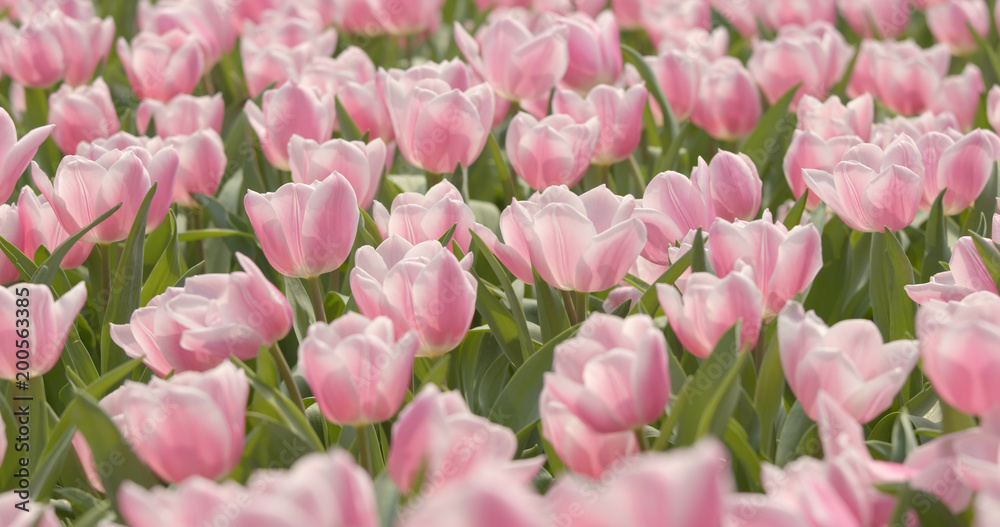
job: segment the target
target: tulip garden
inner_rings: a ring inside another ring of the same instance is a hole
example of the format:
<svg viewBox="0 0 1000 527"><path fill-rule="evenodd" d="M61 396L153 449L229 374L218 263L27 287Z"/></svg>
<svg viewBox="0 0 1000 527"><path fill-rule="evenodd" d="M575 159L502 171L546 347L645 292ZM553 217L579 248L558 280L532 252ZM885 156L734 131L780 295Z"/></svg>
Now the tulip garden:
<svg viewBox="0 0 1000 527"><path fill-rule="evenodd" d="M766 527L995 526L1000 524L1000 104L1000 9L987 0L0 0L0 527Z"/></svg>

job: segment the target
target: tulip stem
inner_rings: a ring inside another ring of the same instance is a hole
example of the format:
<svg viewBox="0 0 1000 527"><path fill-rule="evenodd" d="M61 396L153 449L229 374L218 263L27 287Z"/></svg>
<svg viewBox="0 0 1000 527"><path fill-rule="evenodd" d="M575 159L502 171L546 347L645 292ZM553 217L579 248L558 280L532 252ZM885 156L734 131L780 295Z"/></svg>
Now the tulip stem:
<svg viewBox="0 0 1000 527"><path fill-rule="evenodd" d="M608 189L615 193L617 193L614 182L612 178L611 165L600 165L599 170L601 175L601 179Z"/></svg>
<svg viewBox="0 0 1000 527"><path fill-rule="evenodd" d="M295 382L289 365L278 345L275 343L268 348L277 366L280 376L285 384L290 397L296 406L304 415L305 409L301 394Z"/></svg>
<svg viewBox="0 0 1000 527"><path fill-rule="evenodd" d="M435 185L443 180L443 176L442 174L429 171L425 171L426 185L428 190Z"/></svg>
<svg viewBox="0 0 1000 527"><path fill-rule="evenodd" d="M635 433L639 447L640 451L644 452L649 450L650 446L649 441L644 432L644 427L640 427L635 429Z"/></svg>
<svg viewBox="0 0 1000 527"><path fill-rule="evenodd" d="M196 207L192 207L187 209L188 216L190 220L190 230L197 231L202 229L201 209ZM196 262L205 261L203 243L202 239L194 240L195 248L195 256Z"/></svg>
<svg viewBox="0 0 1000 527"><path fill-rule="evenodd" d="M363 468L373 477L374 477L371 459L371 452L369 446L369 429L371 425L362 425L355 428L358 445L358 465Z"/></svg>
<svg viewBox="0 0 1000 527"><path fill-rule="evenodd" d="M316 321L327 323L327 319L325 311L324 295L322 286L318 275L307 279L309 295L311 299L313 306Z"/></svg>
<svg viewBox="0 0 1000 527"><path fill-rule="evenodd" d="M101 294L99 302L102 308L106 310L110 299L111 283L111 244L102 243L97 245L100 262L101 276Z"/></svg>
<svg viewBox="0 0 1000 527"><path fill-rule="evenodd" d="M629 156L628 161L630 169L636 184L637 191L637 195L641 196L646 187L645 177L634 155L635 154Z"/></svg>
<svg viewBox="0 0 1000 527"><path fill-rule="evenodd" d="M564 305L571 325L577 325L580 321L575 305L572 292L563 290L561 292Z"/></svg>

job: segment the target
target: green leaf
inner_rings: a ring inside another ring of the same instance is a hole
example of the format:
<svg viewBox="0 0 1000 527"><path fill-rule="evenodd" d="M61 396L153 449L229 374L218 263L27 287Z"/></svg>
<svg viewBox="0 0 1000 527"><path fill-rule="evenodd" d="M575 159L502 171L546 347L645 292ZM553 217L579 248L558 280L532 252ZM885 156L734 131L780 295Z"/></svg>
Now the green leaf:
<svg viewBox="0 0 1000 527"><path fill-rule="evenodd" d="M673 285L683 274L690 266L692 259L691 251L688 251L674 262L670 266L643 294L640 299L639 306L643 312L651 315L656 312L658 304L658 299L656 291L656 285L660 284Z"/></svg>
<svg viewBox="0 0 1000 527"><path fill-rule="evenodd" d="M934 274L945 270L941 263L951 260L942 202L946 190L942 190L936 198L930 211L928 219L925 224L925 252L921 267L921 281L927 283Z"/></svg>
<svg viewBox="0 0 1000 527"><path fill-rule="evenodd" d="M902 247L894 234L887 229L882 233L872 233L870 260L871 275L870 280L870 294L875 323L879 328L886 342L913 337L915 333L914 326L914 304L904 290L904 286L913 284L913 269Z"/></svg>
<svg viewBox="0 0 1000 527"><path fill-rule="evenodd" d="M809 194L808 188L795 203L789 211L783 223L786 228L791 229L799 224L806 206Z"/></svg>
<svg viewBox="0 0 1000 527"><path fill-rule="evenodd" d="M538 403L543 384L544 373L551 370L555 346L573 336L579 328L579 324L567 329L549 341L530 357L517 371L507 384L489 413L490 420L510 428L519 434L536 423L539 419Z"/></svg>
<svg viewBox="0 0 1000 527"><path fill-rule="evenodd" d="M168 237L167 242L159 258L142 287L139 306L145 306L152 298L165 292L167 288L175 284L181 275L180 258L177 245L178 243L175 214L171 209L164 223L168 230Z"/></svg>
<svg viewBox="0 0 1000 527"><path fill-rule="evenodd" d="M178 242L190 242L213 238L236 236L252 239L256 239L254 235L250 233L237 230L227 229L203 229L199 230L181 232L178 236Z"/></svg>
<svg viewBox="0 0 1000 527"><path fill-rule="evenodd" d="M973 241L982 260L996 287L1000 290L1000 250L994 242L983 237L976 233L971 233Z"/></svg>
<svg viewBox="0 0 1000 527"><path fill-rule="evenodd" d="M288 299L293 311L293 329L297 339L301 342L306 338L309 326L318 320L318 314L314 310L312 301L304 283L304 279L295 278L287 276L282 276L284 283L284 289L285 295Z"/></svg>
<svg viewBox="0 0 1000 527"><path fill-rule="evenodd" d="M686 394L684 407L672 410L682 412L679 417L677 435L677 444L681 446L691 445L699 438L709 433L722 437L737 400L731 395L739 392L739 374L749 354L741 352L739 342L740 326L738 322L722 336L712 353L700 366L685 388ZM713 428L720 421L723 429ZM666 429L668 435L672 432Z"/></svg>
<svg viewBox="0 0 1000 527"><path fill-rule="evenodd" d="M529 358L535 351L530 335L521 302L513 288L506 269L497 259L493 253L475 232L471 232L472 244L476 253L476 258L485 260L490 266L497 277L504 292L510 308L510 313L516 326L518 339L523 359ZM518 366L520 361L513 363ZM481 280L477 275L477 280Z"/></svg>
<svg viewBox="0 0 1000 527"><path fill-rule="evenodd" d="M977 32L969 21L966 21L966 26L969 34L971 34L977 45L986 55L994 74L994 78L1000 79L1000 58L995 51Z"/></svg>
<svg viewBox="0 0 1000 527"><path fill-rule="evenodd" d="M794 459L797 451L804 438L808 436L810 429L815 430L816 425L805 413L800 403L796 401L792 406L783 425L779 436L775 458L775 464L780 467L784 467L789 462Z"/></svg>
<svg viewBox="0 0 1000 527"><path fill-rule="evenodd" d="M37 466L30 482L32 500L44 502L49 498L59 476L64 459L76 430L74 423L75 416L73 412L64 411L63 415L49 435L48 442Z"/></svg>
<svg viewBox="0 0 1000 527"><path fill-rule="evenodd" d="M119 487L124 481L128 480L148 489L158 484L158 480L152 473L137 457L129 444L121 435L118 428L93 397L83 392L77 392L73 407L66 412L76 416L75 423L91 448L96 466L107 496L112 502L116 502Z"/></svg>
<svg viewBox="0 0 1000 527"><path fill-rule="evenodd" d="M755 487L759 488L761 465L760 460L749 442L749 436L740 423L735 419L729 419L723 439L725 443L733 453L736 459L743 467Z"/></svg>
<svg viewBox="0 0 1000 527"><path fill-rule="evenodd" d="M890 483L875 486L881 491L897 497L897 503L890 520L886 525L907 525L907 513L911 508L915 512L920 525L930 527L963 527L967 524L960 520L933 494L911 488L908 483Z"/></svg>
<svg viewBox="0 0 1000 527"><path fill-rule="evenodd" d="M621 47L624 60L634 66L644 81L647 89L660 108L663 116L664 124L661 140L661 144L669 146L677 135L677 121L673 114L672 109L654 73L641 54L630 46L622 44Z"/></svg>
<svg viewBox="0 0 1000 527"><path fill-rule="evenodd" d="M549 286L533 269L535 296L538 302L539 322L543 342L547 342L570 326L569 319L564 306L556 289Z"/></svg>
<svg viewBox="0 0 1000 527"><path fill-rule="evenodd" d="M749 156L761 174L766 173L770 162L785 154L774 143L776 137L791 135L795 128L795 115L788 112L789 107L801 83L793 87L780 98L764 113L757 126L741 147L741 151ZM789 125L788 120L793 120Z"/></svg>
<svg viewBox="0 0 1000 527"><path fill-rule="evenodd" d="M128 358L120 347L110 339L110 324L123 324L128 323L133 312L140 307L142 283L144 242L149 208L157 187L155 182L147 193L139 208L124 247L113 281L101 330L101 372L105 373L126 362Z"/></svg>
<svg viewBox="0 0 1000 527"><path fill-rule="evenodd" d="M276 388L261 381L253 370L237 359L231 358L238 366L242 367L254 391L276 409L281 417L286 427L312 448L316 451L325 451L322 442L316 434L305 415L299 411L293 402ZM262 354L267 354L268 350L262 349Z"/></svg>
<svg viewBox="0 0 1000 527"><path fill-rule="evenodd" d="M37 273L37 266L31 258L23 253L20 249L4 238L0 235L0 249L19 271L20 278L26 282L30 281L32 276Z"/></svg>
<svg viewBox="0 0 1000 527"><path fill-rule="evenodd" d="M684 122L679 131L667 148L657 161L652 175L655 175L670 170L675 170L679 154L682 147L695 128L689 121Z"/></svg>
<svg viewBox="0 0 1000 527"><path fill-rule="evenodd" d="M115 388L120 382L124 380L137 368L143 363L143 359L139 358L134 358L113 369L98 379L88 384L85 390L87 394L96 399L100 399Z"/></svg>
<svg viewBox="0 0 1000 527"><path fill-rule="evenodd" d="M451 241L456 230L458 224L454 223L439 239L439 243L443 246L447 247L447 246Z"/></svg>
<svg viewBox="0 0 1000 527"><path fill-rule="evenodd" d="M754 396L754 406L761 424L761 434L760 447L770 460L774 456L776 420L779 412L784 412L783 397L785 382L776 335L776 322L772 321L765 329L765 335L767 339L767 346L761 366Z"/></svg>
<svg viewBox="0 0 1000 527"><path fill-rule="evenodd" d="M335 96L336 115L337 121L340 129L341 135L346 141L358 141L362 139L363 135L360 130L342 104L339 99Z"/></svg>
<svg viewBox="0 0 1000 527"><path fill-rule="evenodd" d="M49 285L55 280L56 276L60 270L62 261L77 242L92 229L107 219L116 212L122 205L118 204L103 214L79 231L65 240L38 268L32 277L31 283Z"/></svg>
<svg viewBox="0 0 1000 527"><path fill-rule="evenodd" d="M509 204L515 199L521 199L516 185L504 159L499 144L491 132L488 137L488 145L495 164L497 168L497 174L500 180L503 191L505 204Z"/></svg>
<svg viewBox="0 0 1000 527"><path fill-rule="evenodd" d="M707 270L706 251L705 253L704 237L702 229L699 227L696 232L691 249L689 251L692 256L691 263L691 272L706 272Z"/></svg>
<svg viewBox="0 0 1000 527"><path fill-rule="evenodd" d="M991 175L983 191L975 201L972 208L967 211L966 221L962 224L961 237L970 234L980 223L983 217L989 218L996 212L998 192L998 179L997 164L994 163ZM984 222L987 230L983 235L987 237L991 237L991 222Z"/></svg>

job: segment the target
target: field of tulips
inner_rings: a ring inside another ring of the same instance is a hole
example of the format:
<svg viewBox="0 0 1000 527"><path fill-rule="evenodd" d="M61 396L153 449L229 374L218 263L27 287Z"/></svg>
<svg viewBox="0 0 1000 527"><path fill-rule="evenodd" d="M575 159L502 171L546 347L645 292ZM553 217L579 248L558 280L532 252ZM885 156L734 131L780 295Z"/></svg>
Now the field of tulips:
<svg viewBox="0 0 1000 527"><path fill-rule="evenodd" d="M0 527L994 527L1000 524L1000 187L1000 8L987 0L0 0Z"/></svg>

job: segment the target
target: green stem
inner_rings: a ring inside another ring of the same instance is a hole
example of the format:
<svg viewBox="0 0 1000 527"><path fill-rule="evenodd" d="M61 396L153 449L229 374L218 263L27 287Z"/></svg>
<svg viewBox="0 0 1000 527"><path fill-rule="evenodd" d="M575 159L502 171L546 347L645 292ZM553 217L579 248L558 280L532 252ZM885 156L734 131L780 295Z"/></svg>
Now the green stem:
<svg viewBox="0 0 1000 527"><path fill-rule="evenodd" d="M634 430L640 450L642 452L650 450L650 445L647 437L645 436L643 427L640 427Z"/></svg>
<svg viewBox="0 0 1000 527"><path fill-rule="evenodd" d="M106 310L110 299L111 283L111 244L98 244L97 246L100 259L101 279L101 294L99 301L102 308Z"/></svg>
<svg viewBox="0 0 1000 527"><path fill-rule="evenodd" d="M324 294L318 275L307 279L309 295L312 302L313 307L316 320L322 322L327 323L327 318L325 313Z"/></svg>
<svg viewBox="0 0 1000 527"><path fill-rule="evenodd" d="M637 191L637 195L642 195L646 187L646 182L642 171L634 155L630 155L628 159L629 168L635 182Z"/></svg>
<svg viewBox="0 0 1000 527"><path fill-rule="evenodd" d="M588 294L585 292L574 292L573 299L579 322L583 322L588 317Z"/></svg>
<svg viewBox="0 0 1000 527"><path fill-rule="evenodd" d="M425 171L426 185L428 190L435 185L440 182L444 179L442 174L429 171Z"/></svg>
<svg viewBox="0 0 1000 527"><path fill-rule="evenodd" d="M187 214L191 224L191 231L197 231L203 228L201 214L202 209L198 207L192 207L186 209ZM205 257L203 244L203 240L196 240L194 242L196 262L205 261Z"/></svg>
<svg viewBox="0 0 1000 527"><path fill-rule="evenodd" d="M372 425L364 425L356 427L356 435L358 443L358 465L366 470L370 475L374 476L371 457L371 451L369 447L369 431Z"/></svg>
<svg viewBox="0 0 1000 527"><path fill-rule="evenodd" d="M761 331L757 342L752 352L755 371L759 372L761 368L767 348L765 331Z"/></svg>
<svg viewBox="0 0 1000 527"><path fill-rule="evenodd" d="M572 292L563 290L561 290L562 299L571 325L575 325L579 323L580 319L576 309Z"/></svg>
<svg viewBox="0 0 1000 527"><path fill-rule="evenodd" d="M663 423L661 427L659 436L653 445L652 449L656 451L661 451L666 450L672 432L678 421L686 402L688 396L690 379L682 389L682 390Z"/></svg>
<svg viewBox="0 0 1000 527"><path fill-rule="evenodd" d="M607 187L607 188L613 192L617 192L616 191L615 185L612 179L611 169L611 165L600 165L599 168L601 176L601 180Z"/></svg>
<svg viewBox="0 0 1000 527"><path fill-rule="evenodd" d="M278 369L280 376L285 384L288 391L289 395L293 402L301 412L306 413L301 394L293 378L290 366L276 343L269 346L269 350Z"/></svg>

